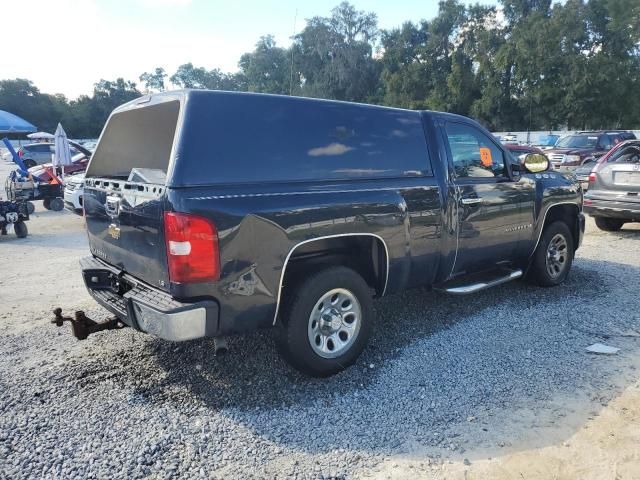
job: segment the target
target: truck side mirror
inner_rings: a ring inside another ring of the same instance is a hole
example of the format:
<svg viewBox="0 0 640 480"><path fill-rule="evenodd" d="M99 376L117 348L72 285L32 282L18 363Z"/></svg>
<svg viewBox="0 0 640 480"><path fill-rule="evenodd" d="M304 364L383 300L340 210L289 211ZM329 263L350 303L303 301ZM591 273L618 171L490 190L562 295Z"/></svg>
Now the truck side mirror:
<svg viewBox="0 0 640 480"><path fill-rule="evenodd" d="M531 173L537 173L542 172L548 170L549 166L549 159L543 154L535 153L527 154L524 160L524 166L527 171Z"/></svg>

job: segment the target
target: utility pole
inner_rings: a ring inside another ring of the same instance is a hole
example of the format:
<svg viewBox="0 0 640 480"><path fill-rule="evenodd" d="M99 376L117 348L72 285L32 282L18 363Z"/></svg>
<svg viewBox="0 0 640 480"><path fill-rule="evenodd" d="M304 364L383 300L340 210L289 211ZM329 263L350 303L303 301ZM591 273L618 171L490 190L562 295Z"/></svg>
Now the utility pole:
<svg viewBox="0 0 640 480"><path fill-rule="evenodd" d="M294 47L293 42L290 48L291 48L291 54L290 77L290 96L292 96L293 85L294 56ZM297 15L298 11L296 7L294 18L293 31L293 36L292 38L295 43Z"/></svg>

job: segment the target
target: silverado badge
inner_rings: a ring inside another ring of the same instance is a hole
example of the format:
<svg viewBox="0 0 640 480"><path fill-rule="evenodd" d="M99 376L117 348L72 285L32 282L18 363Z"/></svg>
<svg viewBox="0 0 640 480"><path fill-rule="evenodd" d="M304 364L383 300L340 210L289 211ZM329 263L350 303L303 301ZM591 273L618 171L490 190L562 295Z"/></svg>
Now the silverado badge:
<svg viewBox="0 0 640 480"><path fill-rule="evenodd" d="M120 228L116 225L112 223L112 224L109 225L108 230L109 235L114 239L119 239L120 235Z"/></svg>

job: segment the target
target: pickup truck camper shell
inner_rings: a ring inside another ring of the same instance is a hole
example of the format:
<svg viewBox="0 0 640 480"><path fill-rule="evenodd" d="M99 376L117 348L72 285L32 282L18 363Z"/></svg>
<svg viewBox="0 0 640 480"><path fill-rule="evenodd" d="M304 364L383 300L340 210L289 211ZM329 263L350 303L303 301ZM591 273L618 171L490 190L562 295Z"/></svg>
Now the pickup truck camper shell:
<svg viewBox="0 0 640 480"><path fill-rule="evenodd" d="M296 368L313 375L331 375L352 363L365 346L372 321L371 299L421 285L463 295L524 276L546 286L564 281L583 234L582 191L563 175L549 170L546 158L535 154L524 163L515 159L482 127L471 119L446 113L407 110L316 99L232 92L186 90L145 96L117 108L109 118L85 175L84 205L91 255L81 261L86 286L95 299L129 326L170 340L215 337L271 326L278 327L282 353Z"/></svg>

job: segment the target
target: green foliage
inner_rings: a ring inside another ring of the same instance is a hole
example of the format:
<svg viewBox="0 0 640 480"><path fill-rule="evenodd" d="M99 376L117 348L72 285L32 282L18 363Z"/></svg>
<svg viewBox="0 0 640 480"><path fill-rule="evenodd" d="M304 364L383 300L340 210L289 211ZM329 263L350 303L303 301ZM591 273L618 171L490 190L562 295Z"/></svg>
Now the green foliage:
<svg viewBox="0 0 640 480"><path fill-rule="evenodd" d="M179 66L176 72L170 78L170 82L174 85L181 88L198 89L225 90L231 91L242 90L246 90L246 79L240 74L228 74L223 72L219 69L207 70L202 67L194 67L192 63L188 63Z"/></svg>
<svg viewBox="0 0 640 480"><path fill-rule="evenodd" d="M279 94L288 94L292 87L291 82L289 53L285 49L277 47L273 36L269 35L260 38L253 52L243 54L239 62L239 66L248 91L255 92Z"/></svg>
<svg viewBox="0 0 640 480"><path fill-rule="evenodd" d="M351 101L361 101L373 100L379 83L380 73L380 63L373 58L374 44L378 37L377 18L375 14L357 10L346 1L332 10L330 17L314 17L308 20L306 26L295 38L292 47L292 57L297 77L300 81L297 90L301 95Z"/></svg>
<svg viewBox="0 0 640 480"><path fill-rule="evenodd" d="M161 66L139 76L146 91L162 91L170 87L246 91L307 96L374 103L414 109L435 109L472 116L494 130L555 129L640 128L640 2L636 0L501 0L499 6L466 5L460 0L441 0L436 18L416 23L407 22L399 28L379 31L376 13L358 10L347 2L340 3L327 17L318 16L308 19L303 29L293 37L290 48L279 47L271 35L261 37L253 50L241 56L237 74L183 63L170 77ZM0 108L18 114L44 130L53 131L58 121L62 121L69 134L76 137L96 137L113 108L140 95L135 84L121 80L97 82L92 95L69 101L64 96L43 94L28 79L0 80Z"/></svg>
<svg viewBox="0 0 640 480"><path fill-rule="evenodd" d="M165 91L165 79L167 75L163 67L156 67L152 73L145 72L140 75L139 80L144 83L147 92L158 91Z"/></svg>

